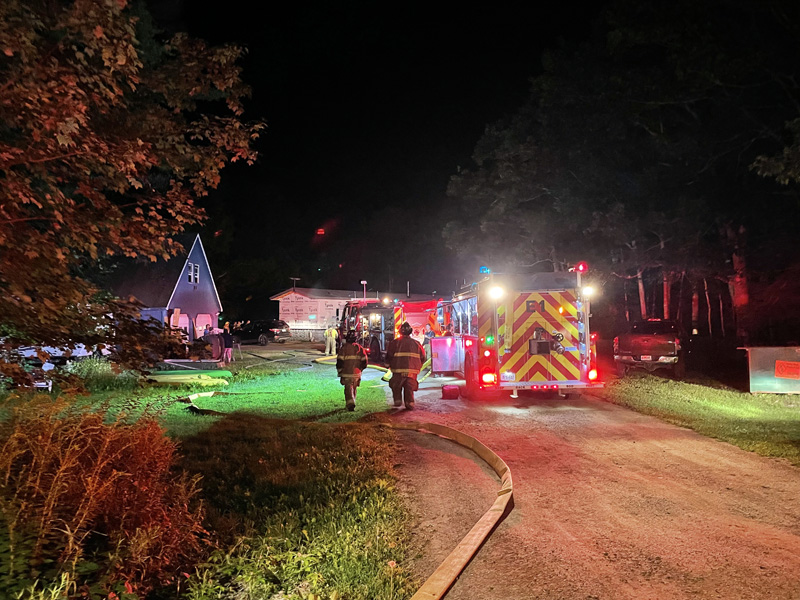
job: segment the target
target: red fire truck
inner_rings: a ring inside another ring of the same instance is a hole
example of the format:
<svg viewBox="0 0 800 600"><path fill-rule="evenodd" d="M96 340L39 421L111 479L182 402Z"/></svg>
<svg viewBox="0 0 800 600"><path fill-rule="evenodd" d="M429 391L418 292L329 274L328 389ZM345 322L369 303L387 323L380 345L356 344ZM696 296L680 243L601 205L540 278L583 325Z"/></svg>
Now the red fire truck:
<svg viewBox="0 0 800 600"><path fill-rule="evenodd" d="M341 340L349 330L354 330L357 336L357 340L367 351L371 363L383 364L388 343L394 339L403 321L408 321L414 330L412 336L422 343L425 324L430 322L434 329L438 331L436 316L441 299L417 302L392 300L381 300L374 298L347 301L343 310L339 330Z"/></svg>
<svg viewBox="0 0 800 600"><path fill-rule="evenodd" d="M595 344L589 326L590 307L589 302L590 289L581 286L581 272L586 270L584 262L571 272L555 272L520 275L492 274L449 302L440 304L438 317L441 323L452 323L454 336L433 338L431 351L433 373L460 372L464 375L467 396L476 396L480 391L509 390L514 396L518 390L556 390L561 393L602 386L598 379Z"/></svg>

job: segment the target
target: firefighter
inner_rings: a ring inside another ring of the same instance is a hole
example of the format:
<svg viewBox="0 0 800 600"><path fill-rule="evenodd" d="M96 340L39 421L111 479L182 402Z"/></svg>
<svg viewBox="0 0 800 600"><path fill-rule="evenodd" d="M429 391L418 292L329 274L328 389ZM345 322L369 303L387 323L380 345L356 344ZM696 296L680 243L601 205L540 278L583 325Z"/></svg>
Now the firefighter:
<svg viewBox="0 0 800 600"><path fill-rule="evenodd" d="M345 341L340 348L338 353L336 366L338 375L341 383L344 387L344 392L347 410L352 412L355 408L355 401L357 392L357 388L360 384L361 374L363 370L367 368L367 357L364 348L356 343L356 333L353 329L346 334Z"/></svg>
<svg viewBox="0 0 800 600"><path fill-rule="evenodd" d="M338 332L334 325L329 325L324 332L324 336L326 344L325 353L326 356L336 354L336 343L338 335Z"/></svg>
<svg viewBox="0 0 800 600"><path fill-rule="evenodd" d="M387 358L392 374L389 385L393 393L394 405L399 408L404 400L406 409L410 410L414 408L414 393L418 388L417 377L426 359L426 353L421 344L411 337L413 330L409 322L404 322L400 328L400 336L391 341L387 350Z"/></svg>

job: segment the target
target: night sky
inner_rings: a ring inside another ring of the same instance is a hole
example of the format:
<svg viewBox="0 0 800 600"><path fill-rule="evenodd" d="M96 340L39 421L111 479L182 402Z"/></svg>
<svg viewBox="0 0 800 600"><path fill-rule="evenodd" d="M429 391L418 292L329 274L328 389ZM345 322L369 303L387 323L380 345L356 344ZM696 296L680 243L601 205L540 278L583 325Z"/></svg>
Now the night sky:
<svg viewBox="0 0 800 600"><path fill-rule="evenodd" d="M592 21L601 13L602 2L587 10L582 3L531 3L525 8L500 3L470 9L466 4L392 5L370 2L253 3L213 1L157 2L151 8L159 24L167 30L185 30L214 44L233 42L247 46L243 78L254 89L246 119L265 119L269 128L258 145L260 160L254 168L232 167L223 172L223 183L207 202L210 218L204 237L221 230L220 239L207 241L212 263L282 255L311 267L320 252L329 266L344 263L344 269L309 283L307 276L300 285L359 288L359 280L373 274L357 273L359 263L344 258L356 246L372 216L388 207L400 207L408 218L392 225L413 229L419 218L436 218L450 209L443 204L447 182L459 165L467 167L474 147L486 125L519 107L528 93L529 78L540 71L542 50L563 43L574 44L590 35ZM413 280L417 292L430 292L459 276L436 266L451 264L439 235L431 267L411 273L388 274L382 279ZM317 227L327 226L327 252L312 240ZM392 248L372 243L370 252L393 252ZM276 274L275 292L291 284Z"/></svg>

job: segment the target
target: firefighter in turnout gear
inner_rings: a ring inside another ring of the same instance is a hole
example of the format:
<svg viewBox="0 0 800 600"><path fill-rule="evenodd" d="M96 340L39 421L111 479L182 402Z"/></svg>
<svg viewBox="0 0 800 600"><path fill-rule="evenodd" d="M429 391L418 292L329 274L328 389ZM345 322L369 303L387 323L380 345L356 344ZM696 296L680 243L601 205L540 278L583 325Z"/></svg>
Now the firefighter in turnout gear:
<svg viewBox="0 0 800 600"><path fill-rule="evenodd" d="M392 374L389 385L393 393L394 406L400 407L405 401L405 407L410 410L414 408L414 393L418 388L417 376L426 360L426 353L421 344L411 337L413 330L408 322L404 322L400 328L400 336L391 341L387 350L387 358Z"/></svg>
<svg viewBox="0 0 800 600"><path fill-rule="evenodd" d="M344 392L347 410L352 411L355 409L355 401L358 387L360 383L362 371L367 368L367 357L364 348L355 343L356 339L356 335L355 331L349 330L345 338L345 342L340 348L337 357L336 368L341 383L344 387Z"/></svg>

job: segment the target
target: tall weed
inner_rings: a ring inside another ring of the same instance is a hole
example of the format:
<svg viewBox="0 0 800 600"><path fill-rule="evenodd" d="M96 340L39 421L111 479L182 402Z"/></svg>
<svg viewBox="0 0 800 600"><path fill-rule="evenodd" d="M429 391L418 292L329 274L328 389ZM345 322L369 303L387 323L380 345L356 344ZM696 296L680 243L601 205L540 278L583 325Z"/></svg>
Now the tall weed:
<svg viewBox="0 0 800 600"><path fill-rule="evenodd" d="M140 593L168 583L201 554L204 531L201 527L203 512L196 499L199 477L177 477L170 472L176 460L176 446L153 419L145 418L126 424L124 413L109 421L107 409L91 412L72 409L65 401L40 398L14 408L10 419L0 426L0 546L6 544L5 552L0 552L0 584L5 583L7 589L24 587L44 573L59 571L96 580L128 582L128 587Z"/></svg>
<svg viewBox="0 0 800 600"><path fill-rule="evenodd" d="M98 357L89 357L71 362L66 368L67 373L77 376L89 391L101 391L119 389L133 389L139 385L139 375L133 371L119 369L116 365L104 358Z"/></svg>

